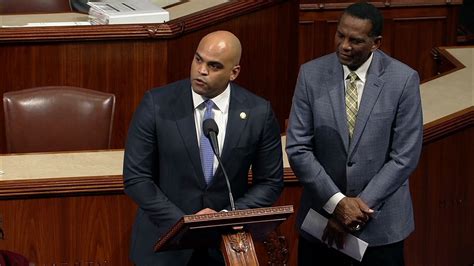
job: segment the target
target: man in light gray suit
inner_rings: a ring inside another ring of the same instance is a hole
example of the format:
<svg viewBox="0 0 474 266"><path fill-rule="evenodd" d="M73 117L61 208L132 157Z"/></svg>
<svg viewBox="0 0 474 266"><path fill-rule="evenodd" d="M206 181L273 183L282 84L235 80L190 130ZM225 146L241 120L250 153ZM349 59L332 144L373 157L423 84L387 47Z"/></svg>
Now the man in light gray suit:
<svg viewBox="0 0 474 266"><path fill-rule="evenodd" d="M378 50L382 40L383 17L375 7L367 3L356 3L347 8L340 19L335 37L336 52L308 62L301 67L295 90L287 135L287 151L292 169L304 187L297 223L299 229L310 208L324 215L329 219L320 242L300 229L299 254L299 265L404 265L403 250L403 241L414 229L413 213L408 178L417 165L422 145L422 116L418 75L416 71ZM341 249L349 232L370 243L361 263L327 246L334 243Z"/></svg>

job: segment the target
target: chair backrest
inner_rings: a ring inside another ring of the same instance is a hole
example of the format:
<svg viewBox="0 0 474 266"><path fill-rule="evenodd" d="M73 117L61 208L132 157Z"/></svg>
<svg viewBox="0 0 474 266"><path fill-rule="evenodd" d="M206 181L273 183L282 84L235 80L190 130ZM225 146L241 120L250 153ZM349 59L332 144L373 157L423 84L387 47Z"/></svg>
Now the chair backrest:
<svg viewBox="0 0 474 266"><path fill-rule="evenodd" d="M111 135L115 104L115 95L82 88L62 86L49 86L8 92L3 95L3 102L4 106L7 152L12 153L60 151L106 149L110 148Z"/></svg>
<svg viewBox="0 0 474 266"><path fill-rule="evenodd" d="M69 1L65 0L43 0L39 1L23 0L14 0L16 1L8 0L0 0L0 15L23 14L46 13L54 13L71 12L71 7Z"/></svg>
<svg viewBox="0 0 474 266"><path fill-rule="evenodd" d="M29 266L29 262L28 259L21 255L13 252L4 250L0 250L0 266Z"/></svg>

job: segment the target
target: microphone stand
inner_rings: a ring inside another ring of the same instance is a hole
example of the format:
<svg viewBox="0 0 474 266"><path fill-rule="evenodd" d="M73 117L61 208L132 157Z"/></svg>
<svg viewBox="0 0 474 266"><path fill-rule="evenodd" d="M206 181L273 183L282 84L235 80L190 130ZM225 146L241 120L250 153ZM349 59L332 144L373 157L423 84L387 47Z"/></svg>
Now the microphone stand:
<svg viewBox="0 0 474 266"><path fill-rule="evenodd" d="M232 212L236 210L232 192L228 176L223 164L220 156L218 142L217 137L218 131L218 127L216 123L213 119L206 119L203 123L203 131L205 135L209 140L211 144L212 148L213 151L218 161L218 162L222 169L225 179L229 194L229 198Z"/></svg>
<svg viewBox="0 0 474 266"><path fill-rule="evenodd" d="M219 164L221 167L224 175L228 190L229 194L229 198L231 207L231 210L234 211L236 210L234 201L228 176L224 167L221 160L220 156L214 152L215 153L218 160Z"/></svg>

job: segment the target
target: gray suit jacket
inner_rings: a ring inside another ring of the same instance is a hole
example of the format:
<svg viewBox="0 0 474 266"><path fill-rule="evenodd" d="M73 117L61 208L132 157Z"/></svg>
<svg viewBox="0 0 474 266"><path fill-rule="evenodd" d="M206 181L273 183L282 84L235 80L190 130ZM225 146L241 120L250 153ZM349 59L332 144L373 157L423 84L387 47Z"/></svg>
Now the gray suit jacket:
<svg viewBox="0 0 474 266"><path fill-rule="evenodd" d="M408 178L416 166L420 155L422 143L422 116L418 74L407 66L376 49L369 69L358 113L352 142L349 141L345 107L343 69L335 53L310 61L301 67L294 95L287 135L287 151L291 166L304 188L297 220L299 228L310 207L319 212L332 195L340 191L347 196L358 196L376 211L372 219L357 235L372 246L384 245L405 239L414 229L414 222Z"/></svg>
<svg viewBox="0 0 474 266"><path fill-rule="evenodd" d="M190 80L186 79L146 93L135 113L130 126L125 150L124 167L124 181L125 191L139 206L135 223L132 232L131 257L136 265L185 265L191 254L191 250L154 253L153 248L160 237L185 214L192 214L206 207L216 210L229 209L228 192L222 170L218 168L211 184L206 185L202 170L196 133ZM222 154L222 160L229 177L237 209L242 209L269 206L276 201L283 187L283 176L280 131L269 102L232 83L227 128ZM252 165L253 185L248 187L248 172ZM240 116L242 112L247 113L245 119Z"/></svg>

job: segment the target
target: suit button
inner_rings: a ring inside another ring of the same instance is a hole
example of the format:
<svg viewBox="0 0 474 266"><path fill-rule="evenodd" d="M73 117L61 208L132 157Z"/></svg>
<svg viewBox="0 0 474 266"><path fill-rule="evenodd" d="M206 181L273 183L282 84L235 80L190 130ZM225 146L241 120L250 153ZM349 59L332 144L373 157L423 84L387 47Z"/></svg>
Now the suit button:
<svg viewBox="0 0 474 266"><path fill-rule="evenodd" d="M349 167L353 166L354 164L354 162L348 162L347 165Z"/></svg>

